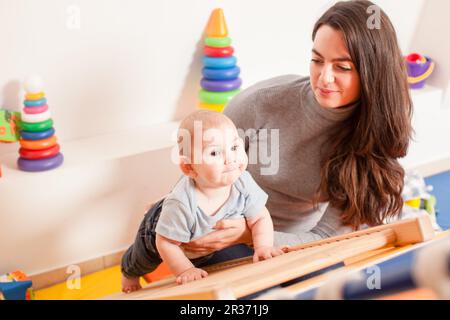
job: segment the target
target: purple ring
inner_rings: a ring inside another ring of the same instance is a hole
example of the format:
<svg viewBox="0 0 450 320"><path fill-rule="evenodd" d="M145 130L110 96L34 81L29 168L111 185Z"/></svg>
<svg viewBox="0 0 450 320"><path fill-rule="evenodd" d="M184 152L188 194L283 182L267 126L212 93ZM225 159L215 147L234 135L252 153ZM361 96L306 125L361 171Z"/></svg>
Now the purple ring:
<svg viewBox="0 0 450 320"><path fill-rule="evenodd" d="M24 171L33 172L45 171L48 170L53 169L59 166L63 163L64 158L62 154L60 153L59 153L53 157L44 159L34 160L29 160L21 157L17 160L17 164L20 169Z"/></svg>
<svg viewBox="0 0 450 320"><path fill-rule="evenodd" d="M229 80L210 80L203 78L202 78L200 83L202 88L208 91L219 92L231 91L240 88L242 82L241 78L237 78Z"/></svg>

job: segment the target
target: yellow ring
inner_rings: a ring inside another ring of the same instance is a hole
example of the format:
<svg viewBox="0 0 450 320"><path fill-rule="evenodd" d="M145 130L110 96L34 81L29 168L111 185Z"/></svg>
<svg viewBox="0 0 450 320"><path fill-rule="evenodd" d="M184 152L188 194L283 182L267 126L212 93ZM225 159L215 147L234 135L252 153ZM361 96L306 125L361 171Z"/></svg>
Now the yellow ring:
<svg viewBox="0 0 450 320"><path fill-rule="evenodd" d="M45 95L45 93L44 92L41 92L37 93L28 93L25 95L25 99L28 100L38 100L44 97Z"/></svg>
<svg viewBox="0 0 450 320"><path fill-rule="evenodd" d="M414 84L424 80L430 76L434 69L434 63L433 61L430 65L429 69L422 75L418 77L408 77L408 81L410 84Z"/></svg>
<svg viewBox="0 0 450 320"><path fill-rule="evenodd" d="M221 104L210 104L202 102L199 102L198 107L199 109L203 109L215 111L221 113L223 110L225 105Z"/></svg>

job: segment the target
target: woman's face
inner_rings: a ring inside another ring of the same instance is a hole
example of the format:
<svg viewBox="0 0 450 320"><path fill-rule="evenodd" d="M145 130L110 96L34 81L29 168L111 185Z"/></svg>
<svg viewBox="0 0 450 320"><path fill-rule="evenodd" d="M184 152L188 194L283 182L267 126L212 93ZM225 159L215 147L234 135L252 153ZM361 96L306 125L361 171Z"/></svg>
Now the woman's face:
<svg viewBox="0 0 450 320"><path fill-rule="evenodd" d="M312 52L312 58L310 66L310 76L312 88L316 98L320 105L327 108L338 108L358 101L360 97L360 80L359 75L352 61L344 40L342 32L334 29L327 25L323 25L317 31L314 41Z"/></svg>

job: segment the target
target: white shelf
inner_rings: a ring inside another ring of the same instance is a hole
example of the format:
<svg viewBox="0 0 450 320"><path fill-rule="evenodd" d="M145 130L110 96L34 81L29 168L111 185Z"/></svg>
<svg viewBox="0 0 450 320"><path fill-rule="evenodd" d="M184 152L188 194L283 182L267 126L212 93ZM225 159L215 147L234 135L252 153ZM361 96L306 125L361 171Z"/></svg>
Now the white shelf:
<svg viewBox="0 0 450 320"><path fill-rule="evenodd" d="M443 107L443 98L444 92L442 89L428 85L421 89L411 90L411 95L414 107L412 123L415 133L409 149L408 154L404 159L399 160L405 168L412 169L431 166L435 163L444 161L450 157L450 140L445 137L450 136L450 129L447 124L450 120L450 110Z"/></svg>
<svg viewBox="0 0 450 320"><path fill-rule="evenodd" d="M15 176L23 177L28 176L38 177L44 175L49 175L55 172L80 165L93 164L100 162L127 157L146 152L158 150L171 147L175 145L175 134L180 122L175 121L144 127L139 127L128 131L102 135L86 138L68 141L59 142L61 146L61 151L65 158L62 166L56 169L37 173L24 172L17 168L18 150L20 147L17 143L17 148L15 152L10 153L0 156L0 163L2 167L3 176L0 180L0 184L6 180L10 179Z"/></svg>

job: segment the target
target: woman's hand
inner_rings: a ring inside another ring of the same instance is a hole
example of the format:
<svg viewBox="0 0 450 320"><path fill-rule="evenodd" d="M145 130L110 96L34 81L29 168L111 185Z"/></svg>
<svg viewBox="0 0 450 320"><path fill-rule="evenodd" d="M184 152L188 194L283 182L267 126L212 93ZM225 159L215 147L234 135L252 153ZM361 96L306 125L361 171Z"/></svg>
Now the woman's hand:
<svg viewBox="0 0 450 320"><path fill-rule="evenodd" d="M252 236L246 222L245 218L236 219L221 220L217 222L214 228L217 231L214 231L201 238L182 245L185 251L189 251L195 253L204 255L223 249L232 245L243 243L249 244L252 243Z"/></svg>

